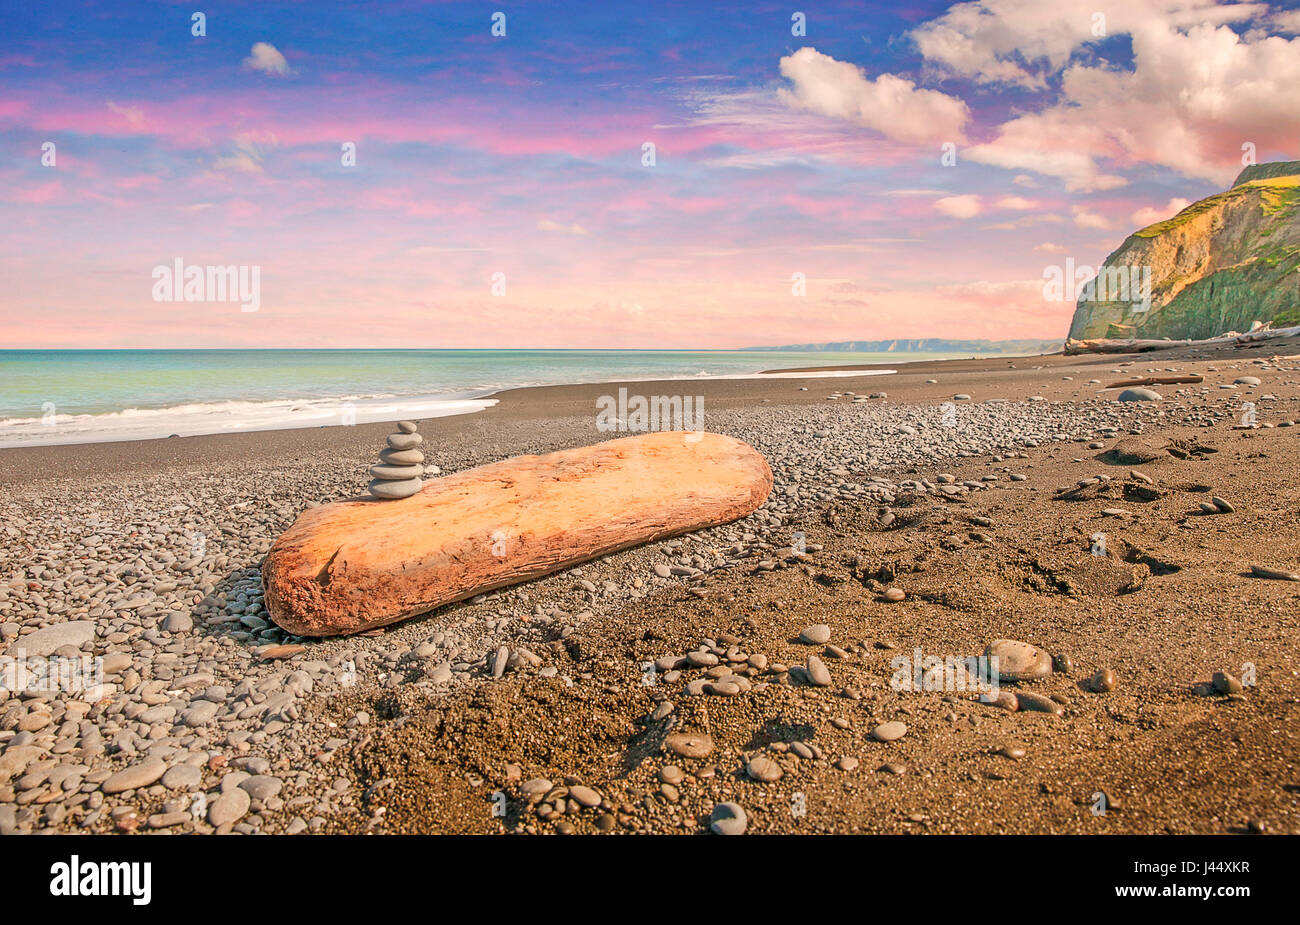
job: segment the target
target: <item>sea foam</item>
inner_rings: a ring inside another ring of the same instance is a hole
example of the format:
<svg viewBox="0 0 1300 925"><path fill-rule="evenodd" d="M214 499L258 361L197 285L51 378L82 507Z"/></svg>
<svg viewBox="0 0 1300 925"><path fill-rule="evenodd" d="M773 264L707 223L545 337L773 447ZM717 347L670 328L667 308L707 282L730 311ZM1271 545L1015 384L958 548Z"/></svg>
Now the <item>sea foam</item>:
<svg viewBox="0 0 1300 925"><path fill-rule="evenodd" d="M41 417L0 419L0 447L91 443L164 438L174 434L178 436L360 424L404 418L426 419L477 412L497 404L495 399L450 399L446 397L373 395L318 399L280 399L264 401L224 401L191 403L159 408L132 408L97 414L54 414Z"/></svg>

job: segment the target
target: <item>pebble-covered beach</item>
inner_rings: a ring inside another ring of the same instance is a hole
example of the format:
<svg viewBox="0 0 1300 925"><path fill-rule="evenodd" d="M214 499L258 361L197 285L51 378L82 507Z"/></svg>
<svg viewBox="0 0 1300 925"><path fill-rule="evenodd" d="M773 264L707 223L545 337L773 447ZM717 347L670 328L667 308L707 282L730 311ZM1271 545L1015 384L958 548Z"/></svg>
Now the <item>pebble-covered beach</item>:
<svg viewBox="0 0 1300 925"><path fill-rule="evenodd" d="M0 654L102 659L104 687L88 692L0 690L0 832L431 832L1300 831L1295 811L1297 595L1300 491L1291 487L1300 430L1300 364L1257 350L1203 356L1083 357L931 365L888 377L676 385L710 395L704 427L747 441L767 457L776 481L768 501L742 521L625 552L358 637L311 640L284 634L265 614L259 564L274 540L307 507L364 494L388 425L5 452L0 457ZM607 385L542 395L521 391L484 413L420 424L427 480L502 458L598 442L592 401ZM897 690L893 660L918 648L941 656L997 653L1014 670L996 694ZM1166 386L1124 403L1101 387L1120 378L1203 373L1204 383ZM648 395L672 383L631 383Z"/></svg>

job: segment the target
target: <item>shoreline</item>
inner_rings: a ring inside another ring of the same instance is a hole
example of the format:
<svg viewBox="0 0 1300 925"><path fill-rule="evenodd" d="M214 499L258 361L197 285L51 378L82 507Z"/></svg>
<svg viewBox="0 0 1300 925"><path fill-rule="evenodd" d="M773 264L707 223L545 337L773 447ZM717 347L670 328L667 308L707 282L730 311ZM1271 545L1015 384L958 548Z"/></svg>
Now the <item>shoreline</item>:
<svg viewBox="0 0 1300 925"><path fill-rule="evenodd" d="M432 420L480 412L482 407L450 411L454 406L477 405L495 401L502 393L517 393L535 389L615 387L667 383L702 383L751 380L755 382L796 379L812 380L894 375L900 370L928 369L950 363L977 363L1013 358L1008 355L964 358L935 358L884 362L767 369L754 372L701 375L619 377L580 382L530 384L504 387L463 389L429 394L321 397L285 397L270 399L220 399L141 408L136 406L108 411L64 413L59 416L93 424L95 420L131 415L137 418L171 413L170 424L158 427L159 436L118 435L103 430L104 438L27 442L4 445L5 436L0 434L0 451L59 446L86 446L115 443L143 443L166 439L314 429L334 424L304 424L286 427L284 422L179 434L174 432L188 430L181 412L201 415L217 413L217 409L229 406L244 406L226 416L246 416L269 413L278 405L278 413L302 411L337 420L349 408L355 417L369 419L367 423L391 422L402 419ZM418 413L422 406L435 407L444 413L422 415ZM367 409L386 405L399 407L390 414ZM13 421L23 421L38 427L39 418L9 418ZM39 427L72 426L69 422Z"/></svg>
<svg viewBox="0 0 1300 925"><path fill-rule="evenodd" d="M453 438L472 429L466 419L478 418L514 420L523 415L543 417L590 413L594 419L596 397L624 387L652 394L681 394L684 384L691 384L690 393L704 396L707 404L724 408L752 400L801 403L825 399L819 392L865 388L867 392L900 387L919 398L945 400L942 385L930 388L915 380L923 374L951 373L963 376L985 376L1025 362L1062 359L1058 354L1035 357L1003 357L919 360L900 364L867 364L860 367L827 367L767 370L753 374L671 378L619 379L587 383L518 386L485 393L465 401L493 401L497 404L483 409L424 419ZM91 470L89 464L80 467L76 461L92 451L109 464L131 468L135 461L158 465L181 452L200 452L218 459L236 457L260 445L289 452L310 451L326 447L348 432L355 432L361 441L371 441L398 417L353 425L336 424L151 438L40 444L0 447L0 477L22 479L25 473L50 466L74 474Z"/></svg>
<svg viewBox="0 0 1300 925"><path fill-rule="evenodd" d="M517 428L522 421L589 417L595 435L596 398L622 387L638 388L649 394L678 394L683 383L693 383L692 394L704 396L706 408L725 411L757 402L801 406L824 403L827 394L839 391L886 392L890 403L941 404L959 393L971 394L973 402L1004 399L1021 392L1054 401L1087 399L1106 395L1099 390L1127 366L1142 369L1192 360L1224 361L1300 351L1300 337L1267 345L1278 350L1238 349L1228 344L1213 348L1181 348L1153 354L1104 354L921 360L903 364L863 364L863 376L807 377L770 375L799 370L775 370L740 378L628 379L594 383L513 387L485 395L497 404L479 411L430 419L426 430L438 441L486 440L495 427ZM360 453L381 443L392 421L359 424L275 429L134 440L0 447L0 481L17 485L49 479L82 477L109 471L127 474L168 468L198 457L215 464L258 459L269 460L332 452ZM1072 381L1051 374L1057 370L1074 371ZM871 375L872 371L897 368L887 377ZM847 371L837 367L818 367L815 371ZM1086 384L1091 377L1103 380L1098 386Z"/></svg>

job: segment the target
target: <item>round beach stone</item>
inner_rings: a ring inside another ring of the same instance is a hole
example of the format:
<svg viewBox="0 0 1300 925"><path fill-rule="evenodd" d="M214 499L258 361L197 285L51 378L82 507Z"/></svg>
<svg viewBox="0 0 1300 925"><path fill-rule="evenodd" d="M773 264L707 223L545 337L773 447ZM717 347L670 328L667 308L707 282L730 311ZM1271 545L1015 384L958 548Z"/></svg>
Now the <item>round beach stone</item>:
<svg viewBox="0 0 1300 925"><path fill-rule="evenodd" d="M800 642L806 644L824 644L830 641L831 635L831 631L828 625L822 624L818 624L807 627L803 630L798 638Z"/></svg>
<svg viewBox="0 0 1300 925"><path fill-rule="evenodd" d="M1041 712L1059 716L1064 713L1064 707L1050 698L1037 693L1021 691L1016 694L1019 710L1023 712Z"/></svg>
<svg viewBox="0 0 1300 925"><path fill-rule="evenodd" d="M806 670L809 682L815 686L826 687L832 685L832 678L829 670L821 659L815 656L810 656L807 663Z"/></svg>
<svg viewBox="0 0 1300 925"><path fill-rule="evenodd" d="M168 769L161 780L163 786L174 790L180 789L187 790L197 789L201 783L202 773L200 768L187 764L178 764Z"/></svg>
<svg viewBox="0 0 1300 925"><path fill-rule="evenodd" d="M251 804L251 798L248 792L236 785L223 793L210 804L208 812L208 822L215 827L219 827L237 822L249 811Z"/></svg>
<svg viewBox="0 0 1300 925"><path fill-rule="evenodd" d="M1161 394L1150 389L1138 387L1123 390L1116 399L1121 402L1129 402L1162 401L1163 398Z"/></svg>
<svg viewBox="0 0 1300 925"><path fill-rule="evenodd" d="M415 422L403 420L397 423L398 430L402 433L409 434L414 434L417 430L417 425Z"/></svg>
<svg viewBox="0 0 1300 925"><path fill-rule="evenodd" d="M114 774L104 781L101 788L104 793L113 794L148 786L156 782L163 776L167 769L165 762L159 757L150 758L139 764L127 768Z"/></svg>
<svg viewBox="0 0 1300 925"><path fill-rule="evenodd" d="M395 465L386 465L382 464L370 467L370 474L374 479L391 481L418 478L423 475L424 467L420 465L399 466Z"/></svg>
<svg viewBox="0 0 1300 925"><path fill-rule="evenodd" d="M524 782L521 786L521 792L527 799L539 799L547 793L553 788L553 784L549 779L541 778L534 778Z"/></svg>
<svg viewBox="0 0 1300 925"><path fill-rule="evenodd" d="M883 596L887 601L894 602L900 602L905 599L906 595L902 589L895 587L890 587L883 592Z"/></svg>
<svg viewBox="0 0 1300 925"><path fill-rule="evenodd" d="M1000 690L1001 691L987 691L979 695L979 702L1011 712L1016 712L1019 708L1018 697L1013 692Z"/></svg>
<svg viewBox="0 0 1300 925"><path fill-rule="evenodd" d="M659 772L659 778L661 782L676 785L681 783L684 778L684 773L681 769L674 765L665 765Z"/></svg>
<svg viewBox="0 0 1300 925"><path fill-rule="evenodd" d="M383 449L379 454L379 461L384 464L402 466L423 464L425 457L421 450L413 449L399 450L391 449Z"/></svg>
<svg viewBox="0 0 1300 925"><path fill-rule="evenodd" d="M902 737L906 734L908 727L903 723L899 721L890 721L876 726L871 733L871 737L878 741L885 742L894 741Z"/></svg>
<svg viewBox="0 0 1300 925"><path fill-rule="evenodd" d="M750 760L746 767L746 772L749 777L754 780L767 783L774 782L782 776L782 770L777 762L767 756L759 755Z"/></svg>
<svg viewBox="0 0 1300 925"><path fill-rule="evenodd" d="M1030 644L1016 640L998 639L990 643L986 648L984 655L988 658L997 658L996 666L1000 681L1021 681L1041 679L1049 675L1052 670L1052 659L1048 653Z"/></svg>
<svg viewBox="0 0 1300 925"><path fill-rule="evenodd" d="M284 783L277 777L262 774L249 777L240 782L238 786L247 792L250 797L264 802L279 793Z"/></svg>
<svg viewBox="0 0 1300 925"><path fill-rule="evenodd" d="M196 728L208 724L215 718L220 708L219 703L205 700L195 702L181 714L180 719L187 727Z"/></svg>
<svg viewBox="0 0 1300 925"><path fill-rule="evenodd" d="M388 435L387 440L387 444L389 448L397 450L407 450L417 448L423 441L423 436L417 433L407 434L397 433Z"/></svg>
<svg viewBox="0 0 1300 925"><path fill-rule="evenodd" d="M743 808L734 802L725 802L715 806L710 816L710 831L719 835L743 835L747 828L747 816Z"/></svg>
<svg viewBox="0 0 1300 925"><path fill-rule="evenodd" d="M131 667L134 662L130 653L120 652L113 652L104 656L102 664L103 672L107 675L114 675L122 673Z"/></svg>
<svg viewBox="0 0 1300 925"><path fill-rule="evenodd" d="M1253 376L1242 376L1233 380L1235 384L1251 386L1259 386L1261 383L1261 379Z"/></svg>
<svg viewBox="0 0 1300 925"><path fill-rule="evenodd" d="M1108 668L1101 668L1091 678L1089 682L1089 687L1092 691L1100 693L1113 691L1117 684L1116 676L1112 670Z"/></svg>
<svg viewBox="0 0 1300 925"><path fill-rule="evenodd" d="M377 479L370 482L368 489L371 495L377 498L388 500L407 498L418 492L422 486L422 481L419 477L400 481L389 481Z"/></svg>
<svg viewBox="0 0 1300 925"><path fill-rule="evenodd" d="M1225 695L1242 693L1244 689L1242 683L1234 677L1222 671L1214 672L1212 679L1212 685L1215 691Z"/></svg>
<svg viewBox="0 0 1300 925"><path fill-rule="evenodd" d="M81 647L93 640L95 629L94 622L87 620L62 622L39 630L25 636L21 636L11 644L5 654L16 658L21 651L27 657L47 657L63 646Z"/></svg>
<svg viewBox="0 0 1300 925"><path fill-rule="evenodd" d="M177 612L171 612L163 620L162 628L165 632L174 633L186 633L192 631L193 627L193 618L188 614Z"/></svg>
<svg viewBox="0 0 1300 925"><path fill-rule="evenodd" d="M583 806L589 808L599 806L601 802L600 794L592 788L582 785L574 785L569 788L569 796Z"/></svg>
<svg viewBox="0 0 1300 925"><path fill-rule="evenodd" d="M705 758L713 751L713 741L709 735L698 733L677 733L667 736L664 743L668 750L682 757L693 758Z"/></svg>

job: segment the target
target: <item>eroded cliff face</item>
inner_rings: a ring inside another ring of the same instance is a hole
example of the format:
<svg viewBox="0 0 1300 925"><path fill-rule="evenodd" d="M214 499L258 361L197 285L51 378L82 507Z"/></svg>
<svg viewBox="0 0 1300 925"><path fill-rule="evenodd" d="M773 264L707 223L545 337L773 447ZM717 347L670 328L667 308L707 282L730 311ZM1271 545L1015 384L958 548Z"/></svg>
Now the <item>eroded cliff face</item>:
<svg viewBox="0 0 1300 925"><path fill-rule="evenodd" d="M1098 282L1094 298L1080 297L1069 331L1069 338L1207 338L1232 330L1248 331L1254 321L1280 321L1300 324L1300 161L1263 164L1244 170L1231 189L1194 203L1173 217L1133 233L1105 262L1097 279L1116 278L1121 267L1129 277L1133 268L1150 268L1150 308L1143 312L1139 293L1119 292Z"/></svg>

